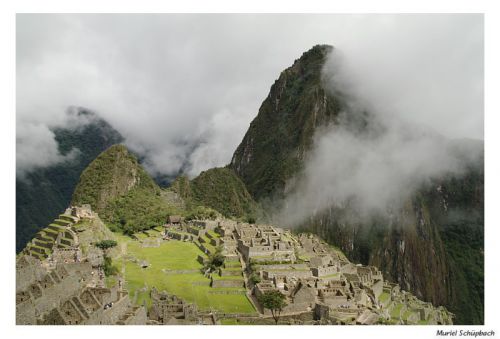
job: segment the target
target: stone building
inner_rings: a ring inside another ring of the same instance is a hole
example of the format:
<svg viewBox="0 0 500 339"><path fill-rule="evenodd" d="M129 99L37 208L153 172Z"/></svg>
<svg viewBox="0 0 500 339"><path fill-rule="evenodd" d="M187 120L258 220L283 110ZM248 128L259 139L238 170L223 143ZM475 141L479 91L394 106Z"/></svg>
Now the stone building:
<svg viewBox="0 0 500 339"><path fill-rule="evenodd" d="M312 286L302 281L299 281L291 292L288 297L288 304L283 311L288 312L298 312L311 311L314 307L316 303L317 290Z"/></svg>
<svg viewBox="0 0 500 339"><path fill-rule="evenodd" d="M192 224L195 226L199 227L208 231L209 230L213 230L219 226L219 222L215 220L192 220L191 223Z"/></svg>
<svg viewBox="0 0 500 339"><path fill-rule="evenodd" d="M166 223L170 226L178 226L182 224L183 218L179 215L171 215L167 217Z"/></svg>
<svg viewBox="0 0 500 339"><path fill-rule="evenodd" d="M24 258L20 257L18 261L18 276L16 298L16 323L24 325L47 324L63 325L68 324L116 324L120 323L129 324L145 324L146 320L145 308L133 306L129 300L127 292L116 287L112 288L98 287L95 281L100 278L90 262L57 263L54 269L44 271L41 265L28 257ZM26 273L29 266L36 273Z"/></svg>
<svg viewBox="0 0 500 339"><path fill-rule="evenodd" d="M29 285L36 281L41 280L46 273L41 264L40 260L34 257L26 255L20 255L16 262L16 293L27 289Z"/></svg>
<svg viewBox="0 0 500 339"><path fill-rule="evenodd" d="M332 265L330 266L326 266L312 267L311 270L313 276L318 277L322 277L329 276L337 274L340 270L338 265Z"/></svg>
<svg viewBox="0 0 500 339"><path fill-rule="evenodd" d="M86 218L95 218L95 214L92 210L90 205L88 204L84 204L80 206L72 206L68 209L67 209L65 214L67 214L75 217L79 219Z"/></svg>
<svg viewBox="0 0 500 339"><path fill-rule="evenodd" d="M290 241L283 240L280 232L271 226L237 225L236 230L239 251L243 256L245 260L249 261L253 259L257 261L286 261L293 262L296 260L294 246Z"/></svg>
<svg viewBox="0 0 500 339"><path fill-rule="evenodd" d="M200 321L196 305L187 303L182 299L170 294L164 291L159 293L154 287L150 293L152 304L149 314L149 319L156 321L161 324L198 324Z"/></svg>
<svg viewBox="0 0 500 339"><path fill-rule="evenodd" d="M126 291L117 291L116 287L112 288L86 287L77 295L64 301L60 306L55 308L43 317L39 324L50 325L112 325L116 324L123 325L127 324L134 325L141 325L146 324L147 319L145 307L141 306L133 306Z"/></svg>

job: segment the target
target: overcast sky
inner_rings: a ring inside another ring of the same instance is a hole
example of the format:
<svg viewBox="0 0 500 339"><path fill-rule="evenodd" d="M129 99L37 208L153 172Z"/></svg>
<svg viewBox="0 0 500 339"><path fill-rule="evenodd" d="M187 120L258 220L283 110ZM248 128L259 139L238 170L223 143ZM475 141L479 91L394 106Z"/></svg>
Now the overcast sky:
<svg viewBox="0 0 500 339"><path fill-rule="evenodd" d="M428 126L449 137L483 138L483 17L479 15L134 15L23 15L17 15L17 163L18 173L61 161L49 127L65 125L64 112L68 106L82 106L94 110L124 135L128 146L146 156L148 170L153 173L173 174L184 164L188 164L188 174L195 175L208 168L227 164L275 79L305 51L319 42L334 45L342 59L341 82L346 86L353 86L357 95L376 108Z"/></svg>

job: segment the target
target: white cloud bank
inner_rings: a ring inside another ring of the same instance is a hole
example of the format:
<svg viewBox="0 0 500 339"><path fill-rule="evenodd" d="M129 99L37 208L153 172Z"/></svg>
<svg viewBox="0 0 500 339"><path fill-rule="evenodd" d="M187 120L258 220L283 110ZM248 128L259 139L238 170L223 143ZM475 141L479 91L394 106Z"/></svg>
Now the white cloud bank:
<svg viewBox="0 0 500 339"><path fill-rule="evenodd" d="M397 208L417 189L430 180L447 175L461 175L468 164L480 161L481 147L476 144L465 143L468 149L461 149L465 142L452 139L467 137L483 139L483 48L482 21L475 17L463 18L458 33L455 21L433 16L424 25L412 20L398 21L397 30L393 20L387 20L381 29L371 31L363 40L345 44L331 53L323 73L328 89L333 93L344 96L347 104L340 123L315 135L314 147L306 162L305 171L301 175L293 194L286 199L283 210L275 216L278 222L291 226L299 224L313 214L334 206L353 205L360 215L369 215ZM361 116L363 112L370 112L367 125L356 123L351 117ZM380 34L391 39L377 39Z"/></svg>
<svg viewBox="0 0 500 339"><path fill-rule="evenodd" d="M17 18L17 163L18 173L62 161L48 127L66 125L64 113L68 106L81 106L94 110L123 134L129 147L145 155L148 169L153 173L170 174L184 167L191 176L205 169L227 164L276 77L306 50L318 43L333 44L344 56L343 72L336 80L355 88L354 93L387 114L404 114L405 118L430 126L443 135L481 138L483 134L482 95L482 16L478 15L64 15L43 15L19 14Z"/></svg>

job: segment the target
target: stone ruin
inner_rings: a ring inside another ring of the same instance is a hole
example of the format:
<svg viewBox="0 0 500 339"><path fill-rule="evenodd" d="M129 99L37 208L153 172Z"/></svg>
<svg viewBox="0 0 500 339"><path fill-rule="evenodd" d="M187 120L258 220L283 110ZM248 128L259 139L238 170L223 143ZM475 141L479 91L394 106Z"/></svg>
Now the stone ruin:
<svg viewBox="0 0 500 339"><path fill-rule="evenodd" d="M96 279L102 281L103 276L96 271L89 262L71 263L58 263L53 270L44 270L39 260L23 255L18 259L16 266L17 279L16 294L16 323L22 325L64 325L87 324L146 324L146 312L144 307L134 306L130 300L127 291L115 286L111 288L105 288L103 283L96 285Z"/></svg>
<svg viewBox="0 0 500 339"><path fill-rule="evenodd" d="M86 218L94 218L98 215L96 213L92 211L91 206L88 204L84 204L80 206L72 206L67 209L65 213L73 216L79 219Z"/></svg>
<svg viewBox="0 0 500 339"><path fill-rule="evenodd" d="M215 316L211 314L204 314L199 312L195 304L187 303L182 299L174 295L168 293L164 291L160 292L153 288L150 293L152 304L149 314L149 319L159 324L170 325L184 325L207 324L216 324L217 322Z"/></svg>
<svg viewBox="0 0 500 339"><path fill-rule="evenodd" d="M284 239L282 230L273 227L269 225L264 225L238 224L235 228L235 232L238 243L237 249L242 255L244 259L249 263L251 259L258 261L284 261L293 262L296 260L294 247L291 241Z"/></svg>
<svg viewBox="0 0 500 339"><path fill-rule="evenodd" d="M382 274L376 267L370 266L354 265L342 257L316 236L305 234L299 235L294 243L291 235L283 238L284 230L265 226L239 225L235 229L240 244L239 249L243 257L253 263L254 274L258 274L260 281L252 287L253 301L258 304L259 297L268 291L278 290L285 296L287 305L283 310L283 314L291 314L311 312L318 323L373 324L385 319L398 323L413 323L422 322L440 324L452 324L452 315L443 308L436 308L419 300L407 292L401 292L398 285L384 281ZM309 259L307 261L286 263L281 256L273 261L258 261L259 256L268 251L273 251L276 247L264 249L260 246L268 246L273 241L284 242ZM401 317L391 318L395 311L401 307ZM270 313L260 307L260 312Z"/></svg>
<svg viewBox="0 0 500 339"><path fill-rule="evenodd" d="M258 300L260 295L271 290L278 290L285 296L287 305L283 310L283 314L310 314L314 323L343 324L370 324L379 323L384 319L399 323L415 323L424 321L429 323L446 324L452 323L452 316L447 310L425 306L413 300L413 306L404 308L400 318L391 318L391 311L397 307L398 303L405 303L397 285L392 285L384 280L382 274L376 267L353 264L317 236L306 234L294 235L288 231L269 225L257 225L227 220L209 221L196 220L188 222L169 231L179 234L178 240L192 241L207 255L218 246L222 247L226 263L243 261L252 270L245 275L257 275L260 281L255 284L247 279L241 280L242 271L223 267L216 273L225 279L216 278L212 273L210 286L226 288L246 287L250 292L252 301L262 314L269 315L269 311L263 309ZM201 256L197 259L203 264L205 259ZM219 233L215 239L211 232ZM389 292L387 286L392 286Z"/></svg>
<svg viewBox="0 0 500 339"><path fill-rule="evenodd" d="M386 321L401 324L452 324L453 315L441 307L436 308L401 290L398 285L386 282L377 267L354 265L318 237L308 234L293 235L288 231L269 225L257 225L225 220L197 220L186 222L180 220L179 224L172 222L165 233L166 239L173 238L186 241L192 241L207 255L220 246L226 259L222 268L210 275L212 287L246 288L252 302L262 314L269 315L269 310L262 309L258 298L267 291L278 290L285 296L287 304L282 313L291 323L338 324L374 324ZM89 206L72 207L38 236L17 262L16 319L17 324L217 324L216 315L209 312L200 312L195 305L188 303L174 295L152 289L150 293L152 304L147 318L145 306L134 306L121 284L110 288L104 287L103 274L99 269L103 253L89 251L83 259L78 244L78 236L71 226L80 219L94 216ZM142 241L143 247L159 247L160 238ZM248 279L248 275L255 275L261 280L255 284ZM143 268L148 266L148 262L138 262ZM199 256L199 262L204 263L205 257ZM260 323L256 317L251 323Z"/></svg>

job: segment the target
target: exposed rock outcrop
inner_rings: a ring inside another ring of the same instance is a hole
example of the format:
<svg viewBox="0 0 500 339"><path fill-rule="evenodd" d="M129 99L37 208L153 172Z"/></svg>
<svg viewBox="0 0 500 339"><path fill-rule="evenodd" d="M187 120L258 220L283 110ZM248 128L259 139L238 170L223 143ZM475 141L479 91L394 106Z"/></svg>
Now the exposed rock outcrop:
<svg viewBox="0 0 500 339"><path fill-rule="evenodd" d="M439 305L445 305L457 315L456 323L479 324L484 322L483 307L484 300L483 273L483 240L484 236L483 195L484 186L482 156L476 163L472 163L462 176L446 176L419 190L404 203L402 208L368 220L356 220L357 211L332 207L319 211L311 211L311 216L302 226L307 230L312 230L339 247L353 260L378 266L390 280L395 281L421 298ZM230 166L241 178L254 198L264 206L274 207L296 187L294 182L304 168L307 152L311 150L314 134L328 125L351 124L363 132L370 115L366 111L340 117L343 110L349 111L343 97L326 90L322 79L322 68L332 47L319 45L306 52L290 67L283 71L273 85L232 159ZM467 153L482 154L482 142L465 141L457 148Z"/></svg>

